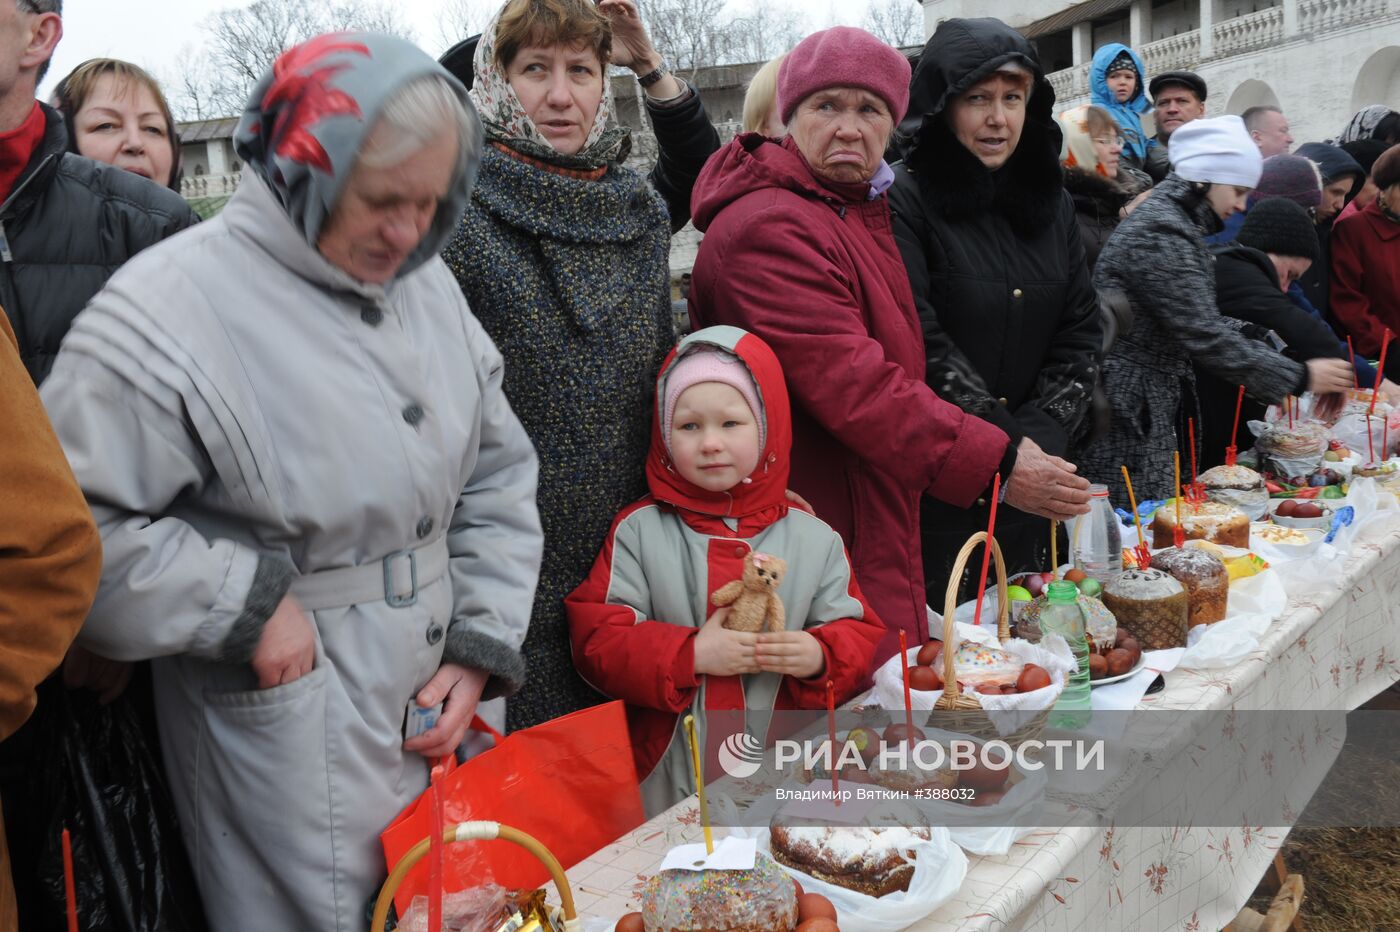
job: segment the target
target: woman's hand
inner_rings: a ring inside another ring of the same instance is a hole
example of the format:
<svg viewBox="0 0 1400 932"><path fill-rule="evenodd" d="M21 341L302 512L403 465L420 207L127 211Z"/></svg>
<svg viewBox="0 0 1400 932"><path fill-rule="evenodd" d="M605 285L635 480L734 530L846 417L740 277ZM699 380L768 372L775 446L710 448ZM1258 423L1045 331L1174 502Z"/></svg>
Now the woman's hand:
<svg viewBox="0 0 1400 932"><path fill-rule="evenodd" d="M662 66L662 58L652 43L634 0L599 0L598 9L611 23L613 35L610 63L628 68L640 78ZM647 95L663 101L683 94L684 86L672 75L668 74L644 91Z"/></svg>
<svg viewBox="0 0 1400 932"><path fill-rule="evenodd" d="M1315 394L1320 395L1343 392L1352 388L1354 384L1354 370L1347 360L1332 358L1318 358L1309 360L1305 363L1308 375L1307 390Z"/></svg>
<svg viewBox="0 0 1400 932"><path fill-rule="evenodd" d="M403 749L419 753L428 759L451 755L462 742L490 676L489 672L445 662L415 698L421 708L429 708L441 702L445 703L438 721L432 728L404 742Z"/></svg>
<svg viewBox="0 0 1400 932"><path fill-rule="evenodd" d="M62 664L64 686L70 689L85 688L98 693L99 704L108 705L121 695L129 684L134 667L133 663L110 660L75 646L70 649Z"/></svg>
<svg viewBox="0 0 1400 932"><path fill-rule="evenodd" d="M661 57L654 48L633 0L598 0L598 10L611 22L613 37L610 59L611 64L629 68L639 75L644 75L659 66Z"/></svg>
<svg viewBox="0 0 1400 932"><path fill-rule="evenodd" d="M785 490L785 497L791 506L814 516L815 512L811 505L807 500L791 489Z"/></svg>
<svg viewBox="0 0 1400 932"><path fill-rule="evenodd" d="M252 668L258 678L259 688L264 689L293 682L312 671L315 661L315 632L313 624L293 597L289 595L284 597L264 626L251 661Z"/></svg>
<svg viewBox="0 0 1400 932"><path fill-rule="evenodd" d="M1024 512L1063 521L1088 512L1090 499L1088 481L1077 475L1077 466L1061 458L1047 454L1030 437L1024 437L1018 446L1017 460L1004 485L1004 503Z"/></svg>
<svg viewBox="0 0 1400 932"><path fill-rule="evenodd" d="M716 610L701 628L695 640L694 649L696 676L709 675L728 676L760 672L755 655L755 645L760 635L750 632L739 632L724 628L723 623L730 613L730 607L723 607Z"/></svg>
<svg viewBox="0 0 1400 932"><path fill-rule="evenodd" d="M1382 400L1394 407L1400 407L1400 386L1388 379L1383 379L1380 386L1379 390Z"/></svg>
<svg viewBox="0 0 1400 932"><path fill-rule="evenodd" d="M811 634L805 631L764 632L757 636L756 655L759 670L807 679L817 676L825 670L825 657L820 642Z"/></svg>

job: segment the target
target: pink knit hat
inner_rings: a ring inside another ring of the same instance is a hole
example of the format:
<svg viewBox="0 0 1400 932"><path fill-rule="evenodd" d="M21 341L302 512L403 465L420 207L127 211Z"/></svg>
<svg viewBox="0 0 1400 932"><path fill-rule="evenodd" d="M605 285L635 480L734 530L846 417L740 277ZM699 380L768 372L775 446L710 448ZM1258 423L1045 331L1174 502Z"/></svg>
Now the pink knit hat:
<svg viewBox="0 0 1400 932"><path fill-rule="evenodd" d="M787 56L780 69L777 98L783 123L789 122L793 112L801 101L814 92L836 86L857 87L871 92L887 102L896 126L904 116L908 106L911 69L908 60L899 51L862 29L852 27L838 26L815 33L801 41Z"/></svg>
<svg viewBox="0 0 1400 932"><path fill-rule="evenodd" d="M671 426L676 405L680 396L686 389L703 382L716 382L731 386L741 394L753 413L759 428L759 451L763 450L766 439L766 421L755 383L745 363L736 356L717 348L703 348L685 354L672 365L665 378L665 401L661 433L669 455Z"/></svg>

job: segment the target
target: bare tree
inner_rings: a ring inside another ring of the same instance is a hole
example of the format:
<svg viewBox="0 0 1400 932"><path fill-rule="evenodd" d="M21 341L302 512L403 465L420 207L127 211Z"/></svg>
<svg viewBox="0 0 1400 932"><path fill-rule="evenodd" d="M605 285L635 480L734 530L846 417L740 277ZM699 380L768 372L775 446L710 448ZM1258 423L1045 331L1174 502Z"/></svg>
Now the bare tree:
<svg viewBox="0 0 1400 932"><path fill-rule="evenodd" d="M416 42L416 36L413 29L404 19L396 7L381 0L339 0L326 3L321 25L321 31L335 31L354 30L380 32L393 35Z"/></svg>
<svg viewBox="0 0 1400 932"><path fill-rule="evenodd" d="M733 54L736 43L733 17L726 15L725 0L657 0L644 6L643 14L653 43L677 71L689 72L691 77L701 67L733 61Z"/></svg>
<svg viewBox="0 0 1400 932"><path fill-rule="evenodd" d="M735 19L731 28L735 37L733 52L735 61L752 62L766 61L790 51L808 32L808 24L804 15L788 7L782 7L770 2L763 2L755 7L752 13Z"/></svg>
<svg viewBox="0 0 1400 932"><path fill-rule="evenodd" d="M924 38L922 9L917 0L873 0L868 10L864 28L875 36L897 48L921 44Z"/></svg>
<svg viewBox="0 0 1400 932"><path fill-rule="evenodd" d="M220 83L218 72L207 65L193 45L185 44L174 60L171 71L159 75L159 81L166 93L173 113L177 120L200 120L232 115L225 105L230 95Z"/></svg>
<svg viewBox="0 0 1400 932"><path fill-rule="evenodd" d="M445 51L464 39L482 32L493 14L495 4L487 0L444 0L439 5L436 18L439 52Z"/></svg>
<svg viewBox="0 0 1400 932"><path fill-rule="evenodd" d="M175 90L175 108L185 115L197 114L196 119L239 114L254 86L284 50L304 40L327 31L360 29L391 33L412 40L413 32L396 8L382 0L257 0L248 6L221 9L205 19L201 25L209 40L198 53L185 54L177 64L181 74L168 85Z"/></svg>

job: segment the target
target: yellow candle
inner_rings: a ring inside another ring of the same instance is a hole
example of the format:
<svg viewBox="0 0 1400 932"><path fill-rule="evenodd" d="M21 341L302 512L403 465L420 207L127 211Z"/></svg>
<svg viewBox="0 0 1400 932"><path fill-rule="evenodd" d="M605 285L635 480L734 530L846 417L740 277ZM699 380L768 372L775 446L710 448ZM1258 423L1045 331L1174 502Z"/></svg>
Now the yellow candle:
<svg viewBox="0 0 1400 932"><path fill-rule="evenodd" d="M707 854L712 854L714 850L711 824L709 820L705 787L701 763L701 756L696 733L696 728L693 715L687 715L683 721L690 750L695 779Z"/></svg>

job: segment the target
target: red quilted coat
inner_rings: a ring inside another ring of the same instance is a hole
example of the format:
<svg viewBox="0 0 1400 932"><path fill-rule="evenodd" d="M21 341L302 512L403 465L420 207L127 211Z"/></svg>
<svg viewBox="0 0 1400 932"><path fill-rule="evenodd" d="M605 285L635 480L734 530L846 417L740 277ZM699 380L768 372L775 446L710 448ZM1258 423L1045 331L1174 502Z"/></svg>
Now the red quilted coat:
<svg viewBox="0 0 1400 932"><path fill-rule="evenodd" d="M942 400L925 383L924 343L906 272L894 239L886 195L869 199L869 185L835 185L817 181L790 138L779 143L748 133L714 154L698 179L692 198L693 222L705 234L693 273L689 307L697 325L732 324L761 336L778 355L792 396L794 442L791 484L846 541L860 587L888 629L875 658L880 662L897 652L900 628L916 643L928 638L917 504L922 493L965 508L987 491L997 470L1015 461L1004 431Z"/></svg>

